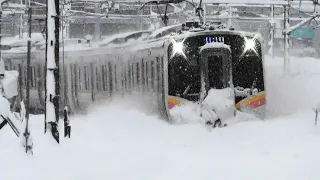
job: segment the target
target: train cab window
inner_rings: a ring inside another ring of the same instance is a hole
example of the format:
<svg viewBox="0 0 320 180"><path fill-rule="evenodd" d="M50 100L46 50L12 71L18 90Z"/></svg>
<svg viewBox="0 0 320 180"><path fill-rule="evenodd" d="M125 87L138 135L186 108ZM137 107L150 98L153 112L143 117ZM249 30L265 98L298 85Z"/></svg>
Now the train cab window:
<svg viewBox="0 0 320 180"><path fill-rule="evenodd" d="M194 101L197 101L199 97L200 87L201 83L200 82L200 75L199 66L191 64L191 63L184 58L184 57L180 55L175 55L170 61L168 67L169 92L169 95L174 96L182 97L183 98Z"/></svg>
<svg viewBox="0 0 320 180"><path fill-rule="evenodd" d="M208 68L208 79L210 87L216 89L220 89L224 88L225 85L223 77L223 60L222 56L218 56L208 56L207 64Z"/></svg>

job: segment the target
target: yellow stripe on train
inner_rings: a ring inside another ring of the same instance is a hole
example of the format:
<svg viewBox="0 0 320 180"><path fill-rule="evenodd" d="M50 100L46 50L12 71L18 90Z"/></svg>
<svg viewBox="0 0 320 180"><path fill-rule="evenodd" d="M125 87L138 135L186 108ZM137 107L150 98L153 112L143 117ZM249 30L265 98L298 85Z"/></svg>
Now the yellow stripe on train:
<svg viewBox="0 0 320 180"><path fill-rule="evenodd" d="M262 93L256 96L250 97L249 97L245 99L244 99L236 104L236 108L239 109L245 107L251 109L257 108L261 106L265 105L266 101L266 94L264 93Z"/></svg>

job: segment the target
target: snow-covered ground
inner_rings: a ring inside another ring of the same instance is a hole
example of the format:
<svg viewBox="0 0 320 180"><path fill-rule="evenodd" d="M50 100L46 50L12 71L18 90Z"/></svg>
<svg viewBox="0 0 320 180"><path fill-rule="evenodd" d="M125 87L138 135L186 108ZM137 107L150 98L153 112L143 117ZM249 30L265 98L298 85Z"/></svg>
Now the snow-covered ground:
<svg viewBox="0 0 320 180"><path fill-rule="evenodd" d="M34 142L34 156L26 155L19 141L9 127L4 127L0 134L0 179L11 180L48 180L52 179L67 180L103 180L107 179L154 180L186 180L190 179L247 180L277 179L304 180L320 179L319 167L320 163L320 127L315 127L314 122L315 117L312 108L320 98L320 60L309 58L291 59L291 76L283 77L282 70L282 58L271 59L267 57L266 66L268 117L264 120L255 120L238 123L225 128L216 129L209 133L203 125L196 124L170 125L154 116L149 116L136 110L125 108L120 102L111 106L95 108L93 112L86 116L71 117L72 125L71 139L61 139L61 144L57 145L49 135L43 135L44 116L31 116L31 131Z"/></svg>

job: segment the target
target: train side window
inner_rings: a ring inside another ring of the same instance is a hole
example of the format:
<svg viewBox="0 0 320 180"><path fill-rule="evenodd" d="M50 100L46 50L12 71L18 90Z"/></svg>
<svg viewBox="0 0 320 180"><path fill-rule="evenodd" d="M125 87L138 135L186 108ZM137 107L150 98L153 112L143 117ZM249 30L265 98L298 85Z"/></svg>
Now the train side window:
<svg viewBox="0 0 320 180"><path fill-rule="evenodd" d="M127 73L126 68L127 70L126 64L120 69L122 69L123 79L122 87L123 86L122 88L125 90L127 90L128 86L127 85Z"/></svg>
<svg viewBox="0 0 320 180"><path fill-rule="evenodd" d="M115 83L114 82L115 87L114 85L115 88L114 89L116 93L118 90L118 86L117 88L118 84L117 79L118 78L117 75L118 69L117 71L117 66L115 63L114 68L114 75L115 79L114 77Z"/></svg>
<svg viewBox="0 0 320 180"><path fill-rule="evenodd" d="M24 85L26 88L27 83L26 85L27 81L27 70L26 66L23 66L24 72Z"/></svg>
<svg viewBox="0 0 320 180"><path fill-rule="evenodd" d="M95 68L96 83L96 90L99 91L100 91L101 88L100 87L101 82L100 84L101 81L100 80L100 76L98 72L98 67Z"/></svg>
<svg viewBox="0 0 320 180"><path fill-rule="evenodd" d="M32 69L31 74L31 78L32 80L31 87L36 87L36 69L33 65L33 67L31 67L31 71Z"/></svg>
<svg viewBox="0 0 320 180"><path fill-rule="evenodd" d="M164 67L164 58L165 57L161 56L160 65L160 72L159 70L160 74L159 87L159 92L162 93L162 86L164 86L164 75L163 71Z"/></svg>
<svg viewBox="0 0 320 180"><path fill-rule="evenodd" d="M29 83L30 87L31 88L32 88L34 83L33 74L33 67L30 67L29 71L30 69L29 75L32 77L29 77L30 81ZM28 78L28 74L26 74L26 78ZM28 82L28 79L25 81Z"/></svg>
<svg viewBox="0 0 320 180"><path fill-rule="evenodd" d="M155 77L154 79L155 75L155 72L154 61L151 61L151 78L150 76L151 80L151 87L152 91L156 90L154 89L154 85Z"/></svg>
<svg viewBox="0 0 320 180"><path fill-rule="evenodd" d="M157 68L157 84L158 88L157 91L160 92L161 90L160 91L161 83L160 84L161 76L161 65L160 64L161 62L159 58L157 58L157 64L156 62Z"/></svg>
<svg viewBox="0 0 320 180"><path fill-rule="evenodd" d="M33 75L32 76L34 80L34 86L32 87L37 87L37 70L35 65L33 68Z"/></svg>
<svg viewBox="0 0 320 180"><path fill-rule="evenodd" d="M145 88L145 70L144 63L144 59L141 59L141 83L142 85L141 86L143 91Z"/></svg>
<svg viewBox="0 0 320 180"><path fill-rule="evenodd" d="M136 81L137 87L139 90L140 84L140 71L139 62L137 62L136 65Z"/></svg>
<svg viewBox="0 0 320 180"><path fill-rule="evenodd" d="M102 65L101 68L102 75L101 73L102 77L102 90L105 91L106 91L106 86L107 78L106 69L106 65Z"/></svg>
<svg viewBox="0 0 320 180"><path fill-rule="evenodd" d="M124 90L125 86L124 85L124 81L125 75L123 70L123 66L119 66L119 78L120 82L119 86L119 90Z"/></svg>
<svg viewBox="0 0 320 180"><path fill-rule="evenodd" d="M89 80L88 67L86 66L84 66L84 89L87 90L89 89Z"/></svg>
<svg viewBox="0 0 320 180"><path fill-rule="evenodd" d="M79 90L82 90L83 88L82 79L81 74L82 76L81 67L79 67L78 70L78 81L79 85L77 86L79 86Z"/></svg>
<svg viewBox="0 0 320 180"><path fill-rule="evenodd" d="M74 85L73 83L73 88L75 95L76 98L79 90L79 82L80 84L79 80L78 82L79 78L77 75L78 73L78 69L79 69L76 64L73 64L73 71L72 75L73 77L73 81Z"/></svg>
<svg viewBox="0 0 320 180"><path fill-rule="evenodd" d="M128 83L127 81L128 86L128 90L131 90L131 81L132 77L131 74L132 76L131 71L131 64L132 63L128 62L128 67L127 65L128 71L128 80L127 78Z"/></svg>
<svg viewBox="0 0 320 180"><path fill-rule="evenodd" d="M132 89L134 92L135 84L136 86L135 81L135 67L133 62L131 65L131 72L132 82L131 80L132 84Z"/></svg>
<svg viewBox="0 0 320 180"><path fill-rule="evenodd" d="M108 62L108 70L109 74L108 72L109 78L109 91L110 95L112 95L113 89L113 78L112 69L111 62Z"/></svg>
<svg viewBox="0 0 320 180"><path fill-rule="evenodd" d="M145 75L146 85L146 90L149 90L149 68L150 70L149 65L149 63L150 62L146 61L146 69L145 67L146 71Z"/></svg>
<svg viewBox="0 0 320 180"><path fill-rule="evenodd" d="M130 79L131 85L131 89L133 92L134 88L134 63L130 63L131 75L130 74L131 77L131 81Z"/></svg>

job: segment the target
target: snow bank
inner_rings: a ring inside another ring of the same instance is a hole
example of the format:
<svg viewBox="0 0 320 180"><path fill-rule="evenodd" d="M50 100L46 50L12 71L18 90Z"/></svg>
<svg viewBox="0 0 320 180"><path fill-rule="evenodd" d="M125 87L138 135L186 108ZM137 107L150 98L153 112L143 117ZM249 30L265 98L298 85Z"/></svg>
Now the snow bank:
<svg viewBox="0 0 320 180"><path fill-rule="evenodd" d="M267 55L265 63L266 72L266 89L267 93L266 97L267 103L266 105L267 113L266 115L270 117L281 116L291 114L299 110L310 109L314 108L314 106L320 99L320 62L318 59L310 58L300 58L290 57L290 74L284 77L283 70L283 58L277 58L273 59Z"/></svg>
<svg viewBox="0 0 320 180"><path fill-rule="evenodd" d="M231 88L228 88L224 89L213 89L209 90L207 97L205 98L204 103L214 110L220 119L224 121L228 119L233 117L235 113L235 107L234 94L232 89Z"/></svg>
<svg viewBox="0 0 320 180"><path fill-rule="evenodd" d="M176 106L171 109L170 109L169 113L171 117L172 122L176 124L187 124L200 123L204 124L205 123L205 119L203 119L200 115L200 106L198 103L190 102L184 102L184 103L178 106Z"/></svg>
<svg viewBox="0 0 320 180"><path fill-rule="evenodd" d="M0 115L4 116L5 117L10 117L10 104L8 100L2 96L0 96ZM0 116L0 122L4 121L3 120Z"/></svg>
<svg viewBox="0 0 320 180"><path fill-rule="evenodd" d="M5 74L4 79L2 79L1 83L3 87L4 91L4 96L9 99L13 97L18 95L18 78L19 74L18 71L5 71Z"/></svg>
<svg viewBox="0 0 320 180"><path fill-rule="evenodd" d="M233 92L231 88L224 89L210 89L207 96L204 100L201 105L198 103L187 101L183 102L183 103L172 108L169 112L172 118L173 123L179 123L177 124L186 123L199 123L203 124L208 121L214 121L220 118L222 121L226 121L234 117L235 113L234 100L233 101L234 96Z"/></svg>
<svg viewBox="0 0 320 180"><path fill-rule="evenodd" d="M146 179L167 180L222 179L231 180L235 179L256 180L284 179L297 180L305 179L312 180L318 180L320 163L318 155L320 148L318 144L320 140L320 130L314 127L314 113L310 110L270 121L258 121L241 123L223 128L218 128L209 133L200 125L189 125L173 126L160 120L154 116L149 116L141 112L119 106L110 105L94 110L90 115L70 117L73 122L71 139L62 138L59 145L52 143L49 135L44 135L43 131L44 123L44 116L30 116L30 125L32 129L34 144L34 157L27 156L9 126L5 127L0 133L0 166L1 170L0 179L20 180L25 179L39 180L74 179L80 180L93 179L124 179L137 180Z"/></svg>

